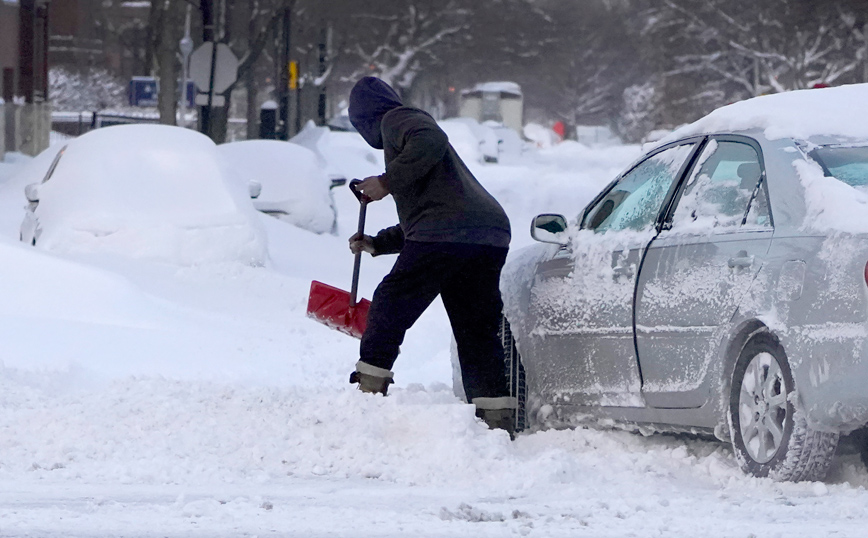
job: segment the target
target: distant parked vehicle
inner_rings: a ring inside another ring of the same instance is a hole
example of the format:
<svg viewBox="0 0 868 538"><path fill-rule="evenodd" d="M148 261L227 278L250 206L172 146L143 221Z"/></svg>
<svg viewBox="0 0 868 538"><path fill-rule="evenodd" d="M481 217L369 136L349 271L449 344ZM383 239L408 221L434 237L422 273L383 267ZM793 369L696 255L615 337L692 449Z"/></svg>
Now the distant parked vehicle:
<svg viewBox="0 0 868 538"><path fill-rule="evenodd" d="M841 435L868 424L868 215L868 131L861 116L851 114L868 99L868 84L851 87L768 96L731 106L677 132L618 176L569 224L562 215L544 214L533 219L531 235L542 243L515 254L505 267L502 285L504 300L503 340L514 393L520 403L518 427L532 429L589 422L708 433L732 443L738 462L747 473L783 480L818 480L824 478Z"/></svg>
<svg viewBox="0 0 868 538"><path fill-rule="evenodd" d="M456 117L437 122L450 138L450 141L457 150L459 145L476 143L476 151L472 153L478 156L478 160L489 163L497 163L499 158L499 139L493 128L483 125L474 119L465 117ZM466 135L469 130L470 136Z"/></svg>
<svg viewBox="0 0 868 538"><path fill-rule="evenodd" d="M242 179L255 182L261 186L261 191L253 202L255 208L264 213L315 233L336 233L337 221L337 212L329 187L345 184L345 178L327 175L324 166L313 151L294 143L272 140L249 140L218 145L218 151Z"/></svg>
<svg viewBox="0 0 868 538"><path fill-rule="evenodd" d="M211 140L196 131L163 125L125 125L95 130L70 141L56 154L39 182L27 185L25 191L28 204L20 230L20 241L45 249L64 252L109 252L182 264L232 260L255 264L263 264L266 257L266 240L251 203L247 189L223 165ZM37 157L33 165L44 165L45 159Z"/></svg>

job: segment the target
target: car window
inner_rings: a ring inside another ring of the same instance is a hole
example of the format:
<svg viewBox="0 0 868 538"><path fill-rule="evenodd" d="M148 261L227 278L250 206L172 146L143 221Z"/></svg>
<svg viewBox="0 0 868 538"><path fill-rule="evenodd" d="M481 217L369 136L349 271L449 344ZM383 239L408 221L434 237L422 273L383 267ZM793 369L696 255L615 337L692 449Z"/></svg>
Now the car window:
<svg viewBox="0 0 868 538"><path fill-rule="evenodd" d="M824 146L811 151L810 156L822 166L826 176L838 179L853 187L865 189L868 185L868 146Z"/></svg>
<svg viewBox="0 0 868 538"><path fill-rule="evenodd" d="M42 181L42 184L46 182L50 179L54 172L60 160L64 154L67 148L66 144L59 151L53 160Z"/></svg>
<svg viewBox="0 0 868 538"><path fill-rule="evenodd" d="M752 226L765 226L770 222L764 188L760 185L763 174L759 157L755 149L749 144L737 142L712 140L704 149L685 185L672 218L672 229L678 231L728 232L739 229L749 220Z"/></svg>
<svg viewBox="0 0 868 538"><path fill-rule="evenodd" d="M685 161L692 151L694 144L685 144L669 148L654 155L643 161L622 177L617 183L588 213L584 227L601 233L610 230L642 230L655 223L671 186Z"/></svg>

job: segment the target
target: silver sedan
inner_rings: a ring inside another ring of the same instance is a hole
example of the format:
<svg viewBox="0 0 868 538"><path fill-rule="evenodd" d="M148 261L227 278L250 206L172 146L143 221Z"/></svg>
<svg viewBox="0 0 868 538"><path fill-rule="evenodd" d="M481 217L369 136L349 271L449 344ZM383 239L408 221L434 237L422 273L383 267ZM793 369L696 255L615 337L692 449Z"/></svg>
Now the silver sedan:
<svg viewBox="0 0 868 538"><path fill-rule="evenodd" d="M519 401L518 428L564 427L587 422L674 431L705 432L732 443L737 460L747 473L782 480L819 480L825 476L841 435L868 422L868 233L812 223L826 212L845 211L821 195L832 182L856 197L868 182L868 141L841 137L767 139L761 129L721 134L702 134L674 141L649 152L617 178L570 223L563 216L548 214L535 217L530 232L540 243L516 254L506 266L502 282L505 306L503 337L512 388Z"/></svg>

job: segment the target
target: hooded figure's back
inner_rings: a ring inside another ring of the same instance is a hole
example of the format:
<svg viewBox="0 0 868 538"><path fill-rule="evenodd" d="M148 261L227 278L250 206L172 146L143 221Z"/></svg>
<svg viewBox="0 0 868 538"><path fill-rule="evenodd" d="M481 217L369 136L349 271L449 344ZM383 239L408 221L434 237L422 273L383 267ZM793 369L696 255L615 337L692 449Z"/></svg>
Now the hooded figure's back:
<svg viewBox="0 0 868 538"><path fill-rule="evenodd" d="M506 248L510 240L510 228L508 218L499 204L478 182L448 142L448 138L432 117L422 110L402 105L400 98L388 84L375 77L364 77L354 87L350 96L349 116L353 125L372 147L384 150L386 172L379 177L394 198L404 239L414 241L482 244Z"/></svg>
<svg viewBox="0 0 868 538"><path fill-rule="evenodd" d="M381 132L381 122L384 115L391 110L402 106L401 99L391 87L380 79L373 77L364 77L356 84L351 93L350 98L349 113L351 122L365 140L373 147L377 149L383 149L383 144Z"/></svg>

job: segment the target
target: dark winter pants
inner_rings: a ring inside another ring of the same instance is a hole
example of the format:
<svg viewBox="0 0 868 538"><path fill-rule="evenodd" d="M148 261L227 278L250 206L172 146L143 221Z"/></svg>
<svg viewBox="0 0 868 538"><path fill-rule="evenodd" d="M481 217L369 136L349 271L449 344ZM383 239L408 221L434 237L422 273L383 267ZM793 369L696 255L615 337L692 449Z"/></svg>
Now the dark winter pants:
<svg viewBox="0 0 868 538"><path fill-rule="evenodd" d="M435 243L406 241L393 268L376 289L368 316L366 330L361 340L360 358L364 363L390 370L397 357L406 332L440 293L446 309L457 345L465 392L469 402L475 397L500 397L509 395L506 378L502 345L497 335L502 307L498 280L509 249L482 245L454 243Z"/></svg>

